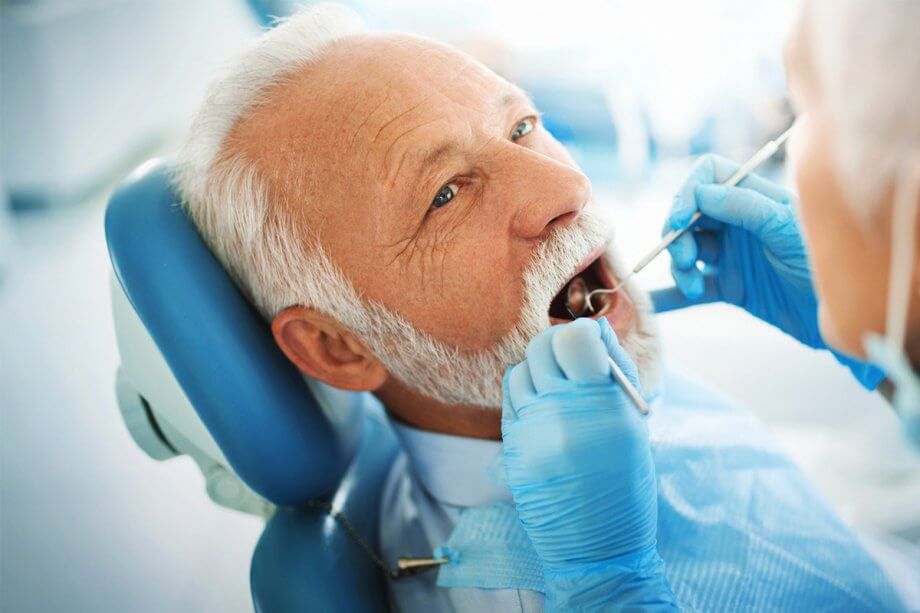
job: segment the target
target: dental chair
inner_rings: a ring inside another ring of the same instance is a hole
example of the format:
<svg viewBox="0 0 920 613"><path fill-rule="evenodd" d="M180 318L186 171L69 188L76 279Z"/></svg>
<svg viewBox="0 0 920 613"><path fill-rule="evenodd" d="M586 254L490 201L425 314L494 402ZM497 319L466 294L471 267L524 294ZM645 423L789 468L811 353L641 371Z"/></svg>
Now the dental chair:
<svg viewBox="0 0 920 613"><path fill-rule="evenodd" d="M120 185L111 198L105 217L105 232L113 269L112 304L121 363L116 375L116 393L121 414L132 437L147 455L160 461L182 454L192 457L203 473L207 495L219 505L268 518L250 564L250 586L255 609L260 612L311 610L383 611L388 609L384 575L355 539L328 513L330 506L341 513L370 547L377 550L377 514L384 480L398 447L379 404L371 395L338 391L303 377L275 345L268 326L250 306L206 246L171 192L165 160L153 160L141 166Z"/></svg>

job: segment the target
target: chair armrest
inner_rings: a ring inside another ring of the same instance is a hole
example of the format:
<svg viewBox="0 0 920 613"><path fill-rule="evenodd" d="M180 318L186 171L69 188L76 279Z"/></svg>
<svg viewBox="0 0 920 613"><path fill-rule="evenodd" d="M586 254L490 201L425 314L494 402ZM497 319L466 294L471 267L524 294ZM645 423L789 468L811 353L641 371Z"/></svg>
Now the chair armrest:
<svg viewBox="0 0 920 613"><path fill-rule="evenodd" d="M331 516L319 509L280 507L268 522L253 555L250 574L251 588L255 609L260 613L272 613L307 610L328 611L388 611L388 599L384 576L368 556ZM360 446L337 491L329 499L371 547L378 550L378 514L384 482L398 448L395 437L389 426L376 417L366 417Z"/></svg>

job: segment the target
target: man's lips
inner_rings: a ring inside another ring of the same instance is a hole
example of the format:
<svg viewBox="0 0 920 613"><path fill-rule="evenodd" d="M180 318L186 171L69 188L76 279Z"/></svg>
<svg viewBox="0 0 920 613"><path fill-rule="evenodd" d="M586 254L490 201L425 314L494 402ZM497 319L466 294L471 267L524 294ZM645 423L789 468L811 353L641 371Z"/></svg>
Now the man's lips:
<svg viewBox="0 0 920 613"><path fill-rule="evenodd" d="M566 281L559 289L548 306L548 313L551 319L570 320L582 314L579 309L574 311L569 303L570 286L577 279L584 283L585 292L612 286L604 283L610 279L609 272L605 270L603 275L599 274L601 270L600 261L607 245L602 244L597 247L582 260L569 275ZM594 307L603 307L600 300L594 303ZM602 302L606 303L606 296Z"/></svg>
<svg viewBox="0 0 920 613"><path fill-rule="evenodd" d="M553 300L549 308L549 315L551 326L571 321L573 318L566 307L568 286L574 279L580 277L586 282L588 291L599 289L612 289L618 281L609 266L605 256L606 245L602 245L592 253L578 266ZM615 293L595 294L591 301L595 308L593 312L588 311L582 315L596 320L606 316L615 329L623 330L632 318L633 307L631 301L625 291L621 290Z"/></svg>
<svg viewBox="0 0 920 613"><path fill-rule="evenodd" d="M606 249L606 245L601 245L585 258L585 260L581 263L579 265L569 278L570 280L580 274L603 255Z"/></svg>

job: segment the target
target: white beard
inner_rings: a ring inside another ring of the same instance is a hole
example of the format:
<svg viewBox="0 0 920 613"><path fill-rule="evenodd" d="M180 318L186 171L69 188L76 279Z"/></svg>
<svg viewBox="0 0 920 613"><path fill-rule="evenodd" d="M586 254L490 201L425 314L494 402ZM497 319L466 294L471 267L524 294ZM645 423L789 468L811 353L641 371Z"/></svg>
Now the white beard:
<svg viewBox="0 0 920 613"><path fill-rule="evenodd" d="M538 248L524 277L524 302L518 322L493 348L474 352L460 349L437 340L382 305L361 300L348 303L365 312L348 314L354 330L381 361L391 375L422 394L447 404L468 404L500 409L502 400L502 381L506 368L523 360L526 348L531 339L549 326L548 306L561 287L567 282L572 271L600 246L610 243L610 227L588 206L574 223L557 230ZM649 296L631 280L623 288L635 307L635 317L629 329L618 331L620 343L636 363L643 388L650 391L657 385L660 368L660 345ZM609 246L605 256L611 268L620 279L626 271L619 256Z"/></svg>
<svg viewBox="0 0 920 613"><path fill-rule="evenodd" d="M625 331L618 331L618 340L636 364L643 391L648 394L654 391L660 383L662 363L662 350L657 322L654 317L654 307L650 295L640 288L634 277L626 280L622 289L631 300L635 310L635 317L629 329ZM622 257L610 244L605 255L608 264L618 279L624 279L631 272Z"/></svg>

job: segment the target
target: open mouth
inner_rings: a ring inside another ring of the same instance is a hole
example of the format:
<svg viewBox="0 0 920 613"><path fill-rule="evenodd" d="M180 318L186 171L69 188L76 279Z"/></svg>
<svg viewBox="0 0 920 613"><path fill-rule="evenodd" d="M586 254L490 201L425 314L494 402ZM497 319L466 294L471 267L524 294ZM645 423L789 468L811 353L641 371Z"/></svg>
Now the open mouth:
<svg viewBox="0 0 920 613"><path fill-rule="evenodd" d="M581 316L596 318L603 316L614 304L618 298L617 294L602 293L590 296L591 309L584 308L584 299L580 308L570 303L570 288L575 284L572 296L583 292L585 296L598 289L612 289L614 285L614 279L601 253L585 265L580 267L564 285L550 303L548 313L553 324L573 320Z"/></svg>

